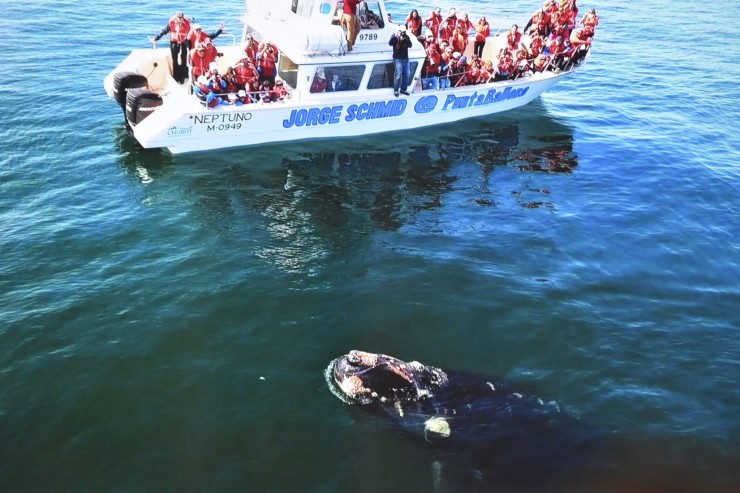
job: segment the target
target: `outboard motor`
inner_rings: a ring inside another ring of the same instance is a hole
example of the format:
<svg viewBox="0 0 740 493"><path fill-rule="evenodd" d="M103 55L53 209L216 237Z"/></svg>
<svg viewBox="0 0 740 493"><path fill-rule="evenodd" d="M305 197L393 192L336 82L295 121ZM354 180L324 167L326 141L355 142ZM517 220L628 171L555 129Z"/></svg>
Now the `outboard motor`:
<svg viewBox="0 0 740 493"><path fill-rule="evenodd" d="M126 99L125 111L127 124L133 127L142 121L164 103L161 96L155 92L145 88L135 88L128 91Z"/></svg>
<svg viewBox="0 0 740 493"><path fill-rule="evenodd" d="M139 88L144 88L148 86L148 80L143 74L128 71L115 73L113 77L113 89L114 97L124 111L124 113L127 100L127 93L130 89Z"/></svg>

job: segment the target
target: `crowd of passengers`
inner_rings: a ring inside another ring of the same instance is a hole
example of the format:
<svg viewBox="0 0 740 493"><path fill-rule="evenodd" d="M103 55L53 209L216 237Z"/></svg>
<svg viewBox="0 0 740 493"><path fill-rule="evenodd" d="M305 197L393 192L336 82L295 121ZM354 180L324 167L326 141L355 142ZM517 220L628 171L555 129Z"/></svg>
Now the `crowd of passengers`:
<svg viewBox="0 0 740 493"><path fill-rule="evenodd" d="M483 52L487 38L491 35L489 23L483 15L474 25L466 12L458 17L453 7L444 18L439 7L435 8L427 19L422 19L415 8L405 19L406 28L423 44L427 56L422 68L422 89L441 89L517 78L548 70L563 71L584 57L591 43L600 18L592 7L577 24L578 7L575 0L546 0L542 8L536 11L522 32L515 23L506 34L506 46L500 49L493 60L483 60ZM193 24L187 36L189 73L194 93L208 106L274 102L291 98L281 79L276 81L278 49L270 40L257 41L247 33L243 57L221 74L218 68L217 58L222 55L212 41L223 32L223 23L215 33L206 33L199 24ZM321 87L311 88L311 93L340 88L318 76L313 84L325 84ZM472 37L473 53L468 60L464 54ZM529 43L523 42L523 34L528 34Z"/></svg>
<svg viewBox="0 0 740 493"><path fill-rule="evenodd" d="M277 70L278 48L269 39L258 42L248 33L242 58L221 73L218 67L217 58L221 55L213 43L212 37L207 36L190 51L189 64L194 93L209 106L213 107L220 104L235 105L254 103L267 103L284 100L290 98L290 94L281 80L276 80Z"/></svg>
<svg viewBox="0 0 740 493"><path fill-rule="evenodd" d="M446 18L442 16L440 8L435 8L427 19L422 19L416 10L412 10L405 20L406 28L416 36L425 48L427 57L422 67L422 89L438 89L520 78L547 70L558 71L566 70L586 56L599 21L596 11L592 8L577 23L578 11L575 0L545 0L544 5L536 11L522 32L515 23L506 34L506 44L496 52L493 59L482 59L486 40L491 35L490 26L484 15L474 25L466 13L458 16L455 8L451 8ZM473 43L473 52L469 59L465 54L469 42ZM422 35L422 27L426 28Z"/></svg>

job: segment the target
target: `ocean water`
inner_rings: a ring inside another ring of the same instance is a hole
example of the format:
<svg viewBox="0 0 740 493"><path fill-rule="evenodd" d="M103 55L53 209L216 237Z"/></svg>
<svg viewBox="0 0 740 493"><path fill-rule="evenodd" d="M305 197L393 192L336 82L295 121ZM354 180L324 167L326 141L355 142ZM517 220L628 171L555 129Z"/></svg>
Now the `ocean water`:
<svg viewBox="0 0 740 493"><path fill-rule="evenodd" d="M74 5L65 1L4 2L6 39L0 50L0 491L439 491L439 460L431 450L333 397L322 374L330 360L355 348L528 383L609 436L607 473L556 485L566 491L740 492L740 149L735 135L740 111L740 68L723 43L735 40L740 11L720 2L665 1L580 3L582 12L594 5L601 17L592 58L584 68L529 105L513 112L425 131L180 156L140 149L124 130L120 108L105 96L101 80L133 48L141 48L180 7L210 30L221 20L238 36L242 1L205 5L115 0ZM496 28L525 23L539 1L439 3L490 18ZM475 477L472 485L481 491L552 491L555 483L522 484L505 478ZM437 4L389 2L395 20L417 7L424 17Z"/></svg>

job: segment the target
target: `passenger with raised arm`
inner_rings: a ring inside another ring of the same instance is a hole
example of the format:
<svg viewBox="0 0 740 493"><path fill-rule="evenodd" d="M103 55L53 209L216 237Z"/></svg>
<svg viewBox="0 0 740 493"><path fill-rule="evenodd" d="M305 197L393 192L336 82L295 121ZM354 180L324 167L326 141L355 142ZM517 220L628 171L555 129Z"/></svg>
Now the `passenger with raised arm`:
<svg viewBox="0 0 740 493"><path fill-rule="evenodd" d="M543 9L551 16L553 13L558 12L560 11L560 7L558 3L558 0L545 0L543 5Z"/></svg>
<svg viewBox="0 0 740 493"><path fill-rule="evenodd" d="M440 25L443 21L441 14L441 9L437 6L431 13L429 17L425 21L426 26L431 30L435 38L439 37L438 33Z"/></svg>
<svg viewBox="0 0 740 493"><path fill-rule="evenodd" d="M578 12L578 8L575 0L564 0L564 1L560 8L561 18L561 22L565 24L569 34L575 28Z"/></svg>
<svg viewBox="0 0 740 493"><path fill-rule="evenodd" d="M258 56L259 60L258 66L258 70L260 74L260 82L269 81L272 86L275 80L277 69L277 51L271 41L267 40Z"/></svg>
<svg viewBox="0 0 740 493"><path fill-rule="evenodd" d="M599 17L596 13L595 8L591 8L588 13L584 15L581 21L581 25L585 27L591 27L594 32L599 23Z"/></svg>
<svg viewBox="0 0 740 493"><path fill-rule="evenodd" d="M566 22L561 21L561 12L557 11L552 14L550 18L549 31L550 35L566 37L569 36L569 30Z"/></svg>
<svg viewBox="0 0 740 493"><path fill-rule="evenodd" d="M204 42L206 38L210 38L212 40L218 37L223 31L225 27L224 23L221 22L218 30L212 33L207 33L203 30L201 25L196 23L191 25L191 30L188 35L188 47L191 49L196 47L200 43Z"/></svg>
<svg viewBox="0 0 740 493"><path fill-rule="evenodd" d="M457 25L462 27L462 31L466 38L466 43L470 32L474 27L472 21L470 21L468 13L464 13L458 20Z"/></svg>
<svg viewBox="0 0 740 493"><path fill-rule="evenodd" d="M464 53L466 49L468 41L468 37L467 34L463 33L463 29L462 25L458 24L455 28L452 36L450 39L450 43L453 47L453 51L457 52Z"/></svg>
<svg viewBox="0 0 740 493"><path fill-rule="evenodd" d="M443 21L440 25L438 31L438 38L448 42L449 43L454 33L453 27L447 21Z"/></svg>
<svg viewBox="0 0 740 493"><path fill-rule="evenodd" d="M360 0L344 0L343 5L343 11L340 23L346 30L347 48L347 52L351 52L356 41L357 36L361 27L357 13L357 7Z"/></svg>
<svg viewBox="0 0 740 493"><path fill-rule="evenodd" d="M400 93L408 96L410 94L407 91L410 81L409 60L408 49L412 47L412 43L409 37L405 26L400 26L397 32L392 35L388 43L393 49L394 75L394 81L393 86L394 90L394 94L397 98Z"/></svg>
<svg viewBox="0 0 740 493"><path fill-rule="evenodd" d="M166 34L170 32L170 46L173 68L172 76L178 83L182 84L188 76L187 58L188 52L188 35L190 31L191 24L182 11L179 11L171 18L159 34L151 38L154 43Z"/></svg>
<svg viewBox="0 0 740 493"><path fill-rule="evenodd" d="M439 73L441 57L436 44L430 44L426 49L426 55L427 55L422 67L422 89L439 89Z"/></svg>
<svg viewBox="0 0 740 493"><path fill-rule="evenodd" d="M422 28L422 22L423 22L416 9L413 9L406 18L405 23L406 26L411 35L418 37L421 36Z"/></svg>
<svg viewBox="0 0 740 493"><path fill-rule="evenodd" d="M474 28L476 32L474 46L474 53L478 54L479 58L483 56L483 51L485 46L486 40L490 35L490 26L484 15L478 21Z"/></svg>

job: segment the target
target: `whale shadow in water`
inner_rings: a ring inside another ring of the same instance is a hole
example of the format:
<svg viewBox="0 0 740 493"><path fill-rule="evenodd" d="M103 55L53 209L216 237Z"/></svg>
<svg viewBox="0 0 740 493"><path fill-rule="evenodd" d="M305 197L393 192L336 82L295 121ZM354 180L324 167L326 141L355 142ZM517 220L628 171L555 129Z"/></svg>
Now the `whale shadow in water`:
<svg viewBox="0 0 740 493"><path fill-rule="evenodd" d="M380 417L388 424L420 443L432 453L432 477L435 491L490 491L493 486L502 491L530 490L536 488L548 491L566 491L578 484L586 484L609 468L605 446L606 435L560 407L555 401L546 402L522 386L473 374L440 369L413 361L406 362L390 356L353 350L331 362L326 371L326 379L331 391L344 402Z"/></svg>

